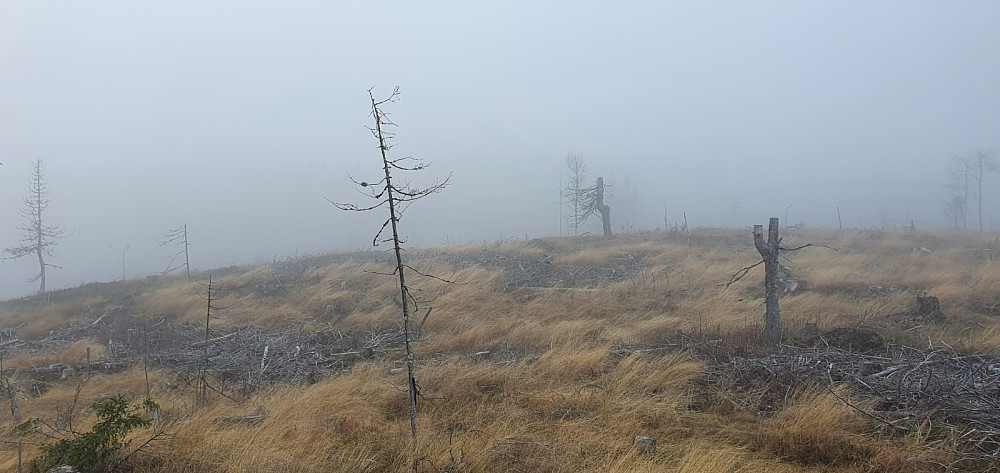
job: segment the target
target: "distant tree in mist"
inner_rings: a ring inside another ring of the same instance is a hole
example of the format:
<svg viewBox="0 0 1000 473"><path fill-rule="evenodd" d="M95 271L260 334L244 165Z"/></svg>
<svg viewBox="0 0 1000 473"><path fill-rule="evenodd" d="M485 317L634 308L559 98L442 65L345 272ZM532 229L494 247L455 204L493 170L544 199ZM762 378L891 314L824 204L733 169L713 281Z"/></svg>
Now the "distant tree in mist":
<svg viewBox="0 0 1000 473"><path fill-rule="evenodd" d="M967 201L960 195L954 195L950 201L945 200L945 214L951 222L954 229L962 231L965 219Z"/></svg>
<svg viewBox="0 0 1000 473"><path fill-rule="evenodd" d="M973 153L971 160L973 181L976 183L976 190L979 230L984 231L983 218L983 183L986 174L1000 172L1000 164L997 160L997 154L996 150L990 149L979 149Z"/></svg>
<svg viewBox="0 0 1000 473"><path fill-rule="evenodd" d="M583 189L581 201L583 205L578 215L578 219L575 223L577 228L582 225L593 215L600 215L602 221L603 233L605 238L612 239L611 212L610 206L605 203L605 197L607 186L604 182L604 177L597 177L594 184Z"/></svg>
<svg viewBox="0 0 1000 473"><path fill-rule="evenodd" d="M951 199L945 201L945 212L956 229L967 230L967 213L970 191L970 182L972 178L972 162L968 157L954 156L949 160L947 170L948 180L947 187L952 194Z"/></svg>
<svg viewBox="0 0 1000 473"><path fill-rule="evenodd" d="M983 215L983 183L987 174L1000 172L1000 163L995 149L979 149L968 156L954 156L948 161L946 186L951 194L951 198L944 201L945 208L944 212L956 229L968 230L968 213L970 205L970 196L976 197L978 223L980 232L984 230Z"/></svg>
<svg viewBox="0 0 1000 473"><path fill-rule="evenodd" d="M46 286L46 267L62 268L45 261L45 257L54 255L54 248L57 244L57 240L66 236L58 226L46 224L42 214L49 206L47 185L45 181L43 162L40 158L36 158L33 164L32 172L29 182L29 191L19 212L24 222L16 228L23 231L22 245L4 249L11 259L17 259L30 255L35 255L38 259L39 273L28 280L32 282L40 281L38 293L44 293Z"/></svg>
<svg viewBox="0 0 1000 473"><path fill-rule="evenodd" d="M568 171L568 178L561 190L562 199L571 206L571 213L568 217L569 226L574 236L579 236L579 230L589 219L593 215L597 214L601 216L604 235L607 239L612 237L610 213L610 206L605 203L606 186L603 177L596 177L596 183L589 185L587 184L589 173L583 160L577 156L569 155L565 161Z"/></svg>
<svg viewBox="0 0 1000 473"><path fill-rule="evenodd" d="M180 246L181 249L172 254L167 266L165 273L169 273L181 268L185 268L186 279L190 279L190 265L188 231L187 224L185 223L177 228L168 230L165 234L163 239L157 239L156 241L161 247L174 246ZM178 261L183 255L183 262Z"/></svg>
<svg viewBox="0 0 1000 473"><path fill-rule="evenodd" d="M587 170L586 165L582 158L578 156L570 155L565 158L565 164L567 168L567 179L563 185L561 191L562 200L569 205L571 214L567 217L568 224L568 228L574 236L578 236L581 218L584 214L583 210L587 176ZM585 215L583 219L584 222L589 215Z"/></svg>

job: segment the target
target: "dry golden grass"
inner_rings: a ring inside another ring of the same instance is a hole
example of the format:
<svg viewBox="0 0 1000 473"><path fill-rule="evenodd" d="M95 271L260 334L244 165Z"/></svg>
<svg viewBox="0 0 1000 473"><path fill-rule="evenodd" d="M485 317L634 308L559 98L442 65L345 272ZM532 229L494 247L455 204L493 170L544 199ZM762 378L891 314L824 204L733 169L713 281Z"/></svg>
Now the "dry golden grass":
<svg viewBox="0 0 1000 473"><path fill-rule="evenodd" d="M19 338L23 340L33 340L46 336L53 330L80 323L85 320L95 319L103 313L105 304L105 297L93 296L77 299L72 301L44 304L33 303L17 310L0 314L0 327L7 329L15 329Z"/></svg>
<svg viewBox="0 0 1000 473"><path fill-rule="evenodd" d="M33 367L46 366L56 364L63 364L67 366L76 366L85 365L88 352L92 360L99 360L104 355L105 345L93 339L84 339L75 342L67 348L57 348L47 349L28 354L20 353L8 359L3 360L3 369L18 370Z"/></svg>
<svg viewBox="0 0 1000 473"><path fill-rule="evenodd" d="M758 260L747 230L698 230L680 241L659 233L625 235L611 241L590 237L490 244L486 249L521 258L548 258L556 264L579 266L640 264L644 269L637 277L601 287L498 290L501 272L477 267L456 269L445 262L424 262L420 268L460 283L453 284L413 277L413 288L434 307L416 344L422 395L419 413L421 471L793 472L918 471L934 462L954 461L956 452L919 434L889 436L824 388L794 390L776 412L760 416L738 407L764 392L714 392L702 382L703 364L685 354L651 355L615 351L621 346L660 346L682 334L718 338L721 353L753 353L760 345L762 267L727 289L721 287L737 270ZM159 448L162 464L144 464L139 472L336 471L404 471L409 466L409 423L404 376L390 373L399 354L390 354L381 362L365 363L311 386L272 389L240 403L215 397L206 409L194 409L192 388L168 373L152 373L152 394L163 406L170 438ZM781 299L786 332L794 338L808 321L823 330L872 325L897 340L949 345L961 350L1000 351L1000 325L993 314L1000 303L1000 262L991 264L979 249L993 236L891 230L838 233L796 229L786 233L785 247L814 242L840 249L805 248L786 261L807 291ZM387 269L376 265L347 264L313 268L294 280L280 280L267 265L248 267L218 279L225 296L216 327L264 324L359 333L399 326L399 289L394 278L373 274ZM27 369L55 363L77 364L88 345L97 359L103 341L85 340L63 350L44 351L3 360L21 394L22 416L49 419L72 403L77 380L51 382L33 392ZM50 329L92 321L117 301L96 295L88 298L0 312L0 327L17 327L23 339L43 337ZM131 316L185 323L203 321L205 304L191 282L166 277L161 284L136 297ZM141 371L95 376L81 387L79 406L121 392L139 400L146 392ZM914 312L916 294L925 292L940 299L945 320L916 327L900 324L898 315ZM269 417L259 425L235 426L216 423L217 418L253 414L262 409ZM659 442L655 456L639 456L632 443L636 435L651 435ZM444 256L480 251L481 245L426 250ZM0 469L12 470L8 445L0 447ZM869 401L840 390L837 394L864 408ZM515 361L494 362L492 355L516 353ZM876 293L868 286L897 287L898 292ZM0 434L9 439L10 423L0 419ZM78 426L93 420L81 407ZM495 353L484 358L470 355L486 351ZM412 314L418 322L426 308Z"/></svg>

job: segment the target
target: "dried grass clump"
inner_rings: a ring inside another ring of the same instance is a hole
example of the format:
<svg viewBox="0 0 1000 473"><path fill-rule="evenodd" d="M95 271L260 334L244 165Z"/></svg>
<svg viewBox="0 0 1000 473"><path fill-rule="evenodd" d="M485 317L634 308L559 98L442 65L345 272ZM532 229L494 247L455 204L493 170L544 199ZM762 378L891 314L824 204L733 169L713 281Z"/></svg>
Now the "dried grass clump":
<svg viewBox="0 0 1000 473"><path fill-rule="evenodd" d="M876 456L877 448L861 434L866 425L866 419L832 393L822 388L807 388L796 393L791 401L791 406L782 411L773 419L763 423L760 433L754 443L756 447L803 465L846 465L864 463Z"/></svg>
<svg viewBox="0 0 1000 473"><path fill-rule="evenodd" d="M33 303L27 307L11 312L0 314L0 328L9 329L17 328L18 339L26 340L36 340L45 336L55 330L82 323L83 321L96 319L105 310L106 300L103 296L89 296L63 302L49 303Z"/></svg>

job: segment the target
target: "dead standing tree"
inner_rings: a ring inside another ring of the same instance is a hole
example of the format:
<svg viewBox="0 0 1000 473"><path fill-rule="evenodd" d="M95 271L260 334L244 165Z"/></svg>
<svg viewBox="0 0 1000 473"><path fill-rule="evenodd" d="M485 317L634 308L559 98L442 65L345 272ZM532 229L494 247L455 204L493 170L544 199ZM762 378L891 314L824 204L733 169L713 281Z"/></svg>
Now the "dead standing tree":
<svg viewBox="0 0 1000 473"><path fill-rule="evenodd" d="M45 224L43 218L43 212L47 209L50 202L47 198L47 185L44 178L43 161L39 158L35 158L33 165L32 173L29 183L29 195L25 198L20 213L25 222L16 228L23 231L22 245L4 249L10 255L8 259L16 259L33 254L37 256L39 267L39 274L29 279L30 282L40 281L38 293L44 293L46 286L46 267L62 268L45 261L44 256L53 256L53 247L57 245L56 240L65 236L63 231L58 226Z"/></svg>
<svg viewBox="0 0 1000 473"><path fill-rule="evenodd" d="M573 236L578 236L581 216L584 222L590 215L583 212L585 204L584 199L586 187L584 182L587 174L585 161L578 156L568 155L565 161L568 172L566 183L561 186L561 194L563 201L569 204L572 210L572 216L568 218L569 222L569 228L572 232Z"/></svg>
<svg viewBox="0 0 1000 473"><path fill-rule="evenodd" d="M418 392L415 377L414 357L412 348L413 340L410 325L410 302L415 300L411 294L405 280L405 270L408 269L418 274L423 274L402 262L402 241L399 235L398 225L403 213L410 203L442 190L447 186L450 180L450 175L442 181L436 181L427 188L415 188L407 184L399 185L393 183L393 172L420 171L429 165L414 157L390 158L387 153L392 147L391 140L395 135L387 130L395 125L381 108L388 103L395 103L400 95L398 85L387 99L377 101L374 97L372 88L368 90L375 127L369 128L378 143L381 155L384 176L378 181L371 183L350 178L363 194L377 201L375 205L361 206L355 204L331 202L339 209L349 211L369 211L388 206L389 215L373 239L373 246L377 246L381 243L392 243L395 259L395 267L392 274L398 276L406 353L407 377L410 411L412 471L417 471L417 458L416 454L417 440L416 413ZM392 237L382 236L387 228L391 228Z"/></svg>
<svg viewBox="0 0 1000 473"><path fill-rule="evenodd" d="M218 285L213 283L211 275L210 275L207 283L197 282L204 288L204 294L199 291L199 295L206 301L206 314L204 332L204 339L202 342L193 344L192 347L204 346L203 355L198 374L198 378L196 388L196 405L204 408L207 404L207 392L209 388L208 379L209 362L210 362L209 350L212 344L210 325L211 319L214 318L213 311L223 310L228 307L218 307L212 303L218 302L220 289Z"/></svg>
<svg viewBox="0 0 1000 473"><path fill-rule="evenodd" d="M771 217L769 222L767 243L763 238L763 225L753 225L753 235L755 247L762 256L765 269L765 304L766 308L765 321L765 331L770 341L777 343L781 336L781 324L778 297L778 274L780 270L779 255L780 243L778 218Z"/></svg>
<svg viewBox="0 0 1000 473"><path fill-rule="evenodd" d="M992 149L981 149L976 151L971 159L973 175L973 179L977 187L976 191L979 228L980 233L984 231L983 216L983 183L986 174L1000 172L1000 164L997 160L997 152Z"/></svg>
<svg viewBox="0 0 1000 473"><path fill-rule="evenodd" d="M184 224L176 228L167 231L163 239L155 241L162 247L169 246L182 246L182 249L172 255L164 272L169 273L184 266L187 279L190 279L189 246L187 223ZM173 264L182 256L184 257L184 263Z"/></svg>
<svg viewBox="0 0 1000 473"><path fill-rule="evenodd" d="M597 177L596 184L587 187L584 182L588 174L585 163L580 157L571 155L566 157L566 165L568 169L568 179L561 189L562 198L572 207L572 214L569 218L572 231L574 236L579 236L579 228L587 222L592 215L600 214L602 218L603 233L606 238L612 238L610 214L610 208L604 201L605 192L607 187L604 183L603 177Z"/></svg>
<svg viewBox="0 0 1000 473"><path fill-rule="evenodd" d="M816 246L838 251L837 249L824 245L810 243L792 248L785 248L780 245L781 241L779 234L779 219L773 216L769 221L767 242L763 239L763 225L753 225L753 235L755 247L762 257L761 261L745 267L735 273L723 287L727 288L741 279L752 269L762 264L765 264L765 332L769 340L774 343L780 342L782 332L779 303L779 283L784 282L784 290L791 290L794 286L789 284L789 280L782 281L782 277L787 276L788 269L781 266L779 260L782 252L793 252L807 247Z"/></svg>
<svg viewBox="0 0 1000 473"><path fill-rule="evenodd" d="M970 192L970 182L973 177L973 161L966 157L954 156L949 160L947 170L948 179L947 188L953 193L951 201L945 200L945 214L953 221L953 225L956 230L967 230L967 215Z"/></svg>
<svg viewBox="0 0 1000 473"><path fill-rule="evenodd" d="M582 196L583 207L577 217L576 227L578 227L584 224L589 217L596 214L601 215L604 238L612 239L611 217L610 216L611 209L604 201L606 186L603 177L597 177L596 183L592 186L583 189Z"/></svg>

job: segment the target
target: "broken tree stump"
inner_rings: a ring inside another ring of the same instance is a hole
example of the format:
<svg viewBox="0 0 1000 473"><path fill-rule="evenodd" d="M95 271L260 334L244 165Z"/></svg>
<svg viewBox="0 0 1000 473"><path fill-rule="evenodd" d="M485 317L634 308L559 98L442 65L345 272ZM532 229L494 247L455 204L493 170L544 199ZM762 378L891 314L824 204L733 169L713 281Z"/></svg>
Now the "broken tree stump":
<svg viewBox="0 0 1000 473"><path fill-rule="evenodd" d="M754 225L753 232L755 247L762 256L765 267L765 304L766 308L765 321L765 331L770 341L776 343L780 341L781 335L781 327L778 296L779 273L781 269L779 262L779 247L780 243L779 230L779 219L773 216L769 222L767 243L763 238L763 225Z"/></svg>

